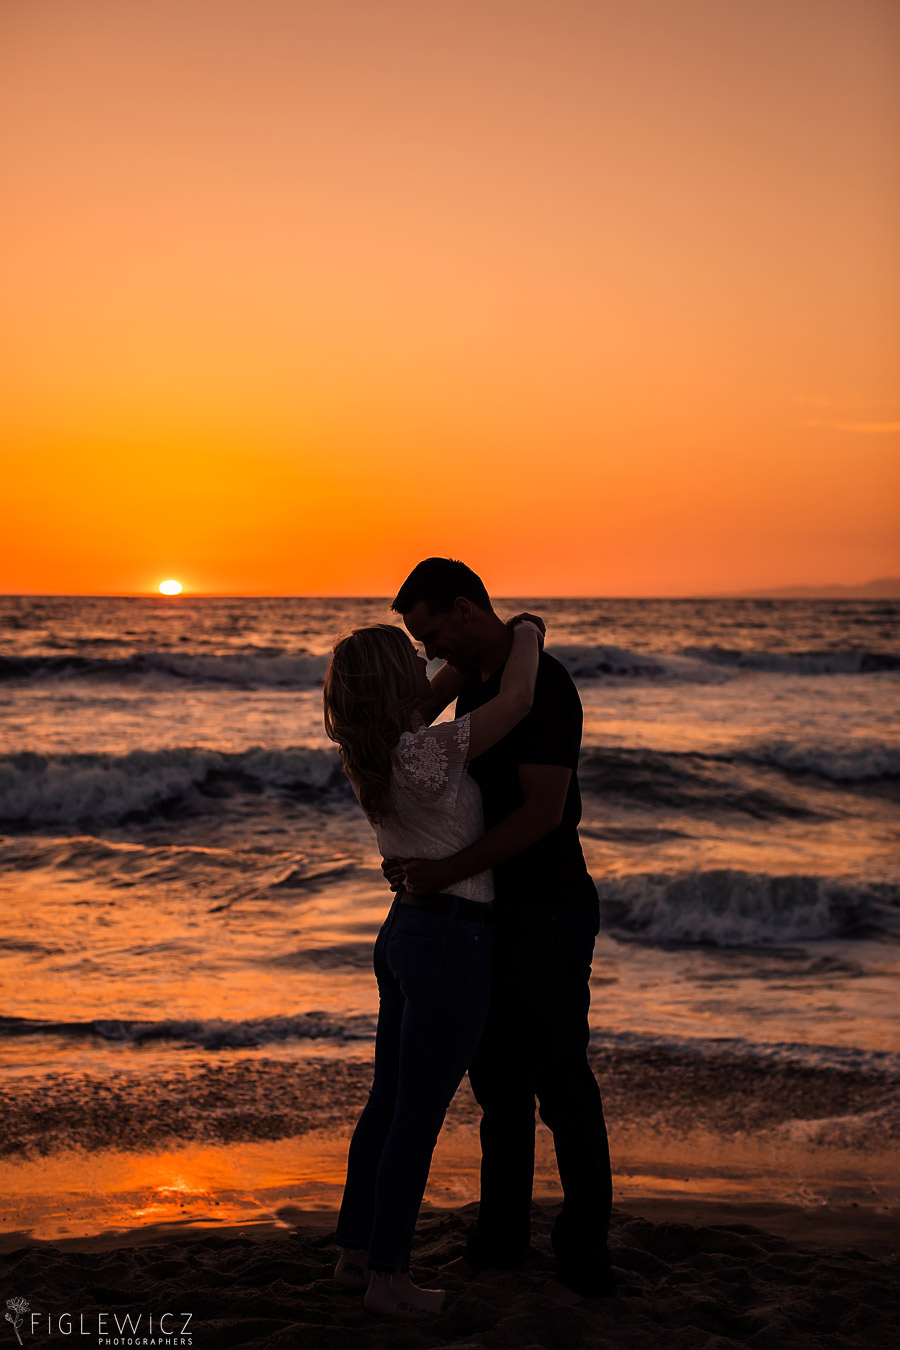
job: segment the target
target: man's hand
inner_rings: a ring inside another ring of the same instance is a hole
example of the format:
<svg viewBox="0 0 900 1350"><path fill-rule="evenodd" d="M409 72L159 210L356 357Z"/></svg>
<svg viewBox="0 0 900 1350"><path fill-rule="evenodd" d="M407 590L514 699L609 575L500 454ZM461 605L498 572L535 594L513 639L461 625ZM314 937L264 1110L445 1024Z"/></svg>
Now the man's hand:
<svg viewBox="0 0 900 1350"><path fill-rule="evenodd" d="M404 884L404 872L403 865L400 859L396 858L385 858L382 862L382 871L385 878L388 882L392 891L398 891Z"/></svg>
<svg viewBox="0 0 900 1350"><path fill-rule="evenodd" d="M448 860L404 859L401 864L405 875L405 887L412 895L429 895L439 893L454 881L453 874L447 864Z"/></svg>
<svg viewBox="0 0 900 1350"><path fill-rule="evenodd" d="M544 620L539 616L534 615L527 612L514 615L506 621L507 627L514 628L519 624L523 622L528 622L534 625L538 629L541 636L541 640L540 644L543 649L544 639L546 632L546 626Z"/></svg>

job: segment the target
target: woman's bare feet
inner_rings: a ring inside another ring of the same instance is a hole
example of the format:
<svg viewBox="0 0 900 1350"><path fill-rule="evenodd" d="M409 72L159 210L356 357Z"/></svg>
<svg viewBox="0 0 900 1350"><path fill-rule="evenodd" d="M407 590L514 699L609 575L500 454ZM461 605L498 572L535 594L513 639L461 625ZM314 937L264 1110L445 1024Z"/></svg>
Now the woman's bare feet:
<svg viewBox="0 0 900 1350"><path fill-rule="evenodd" d="M446 1291L416 1287L407 1273L384 1274L372 1272L372 1277L365 1295L364 1306L372 1314L393 1316L407 1320L418 1320L436 1316L442 1311Z"/></svg>
<svg viewBox="0 0 900 1350"><path fill-rule="evenodd" d="M361 1291L367 1289L372 1272L365 1269L368 1253L364 1250L357 1250L340 1248L340 1256L335 1268L334 1275L336 1282L346 1288Z"/></svg>

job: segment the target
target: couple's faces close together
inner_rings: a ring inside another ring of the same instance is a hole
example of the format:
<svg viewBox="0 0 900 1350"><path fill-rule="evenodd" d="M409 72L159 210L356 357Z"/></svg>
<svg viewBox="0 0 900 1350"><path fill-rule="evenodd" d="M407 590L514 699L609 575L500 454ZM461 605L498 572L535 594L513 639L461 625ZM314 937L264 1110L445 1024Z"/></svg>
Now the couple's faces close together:
<svg viewBox="0 0 900 1350"><path fill-rule="evenodd" d="M472 602L460 596L449 611L431 611L425 601L420 601L409 611L403 615L403 621L412 638L422 647L428 660L439 659L446 662L459 672L465 674L475 665L475 634L472 619Z"/></svg>

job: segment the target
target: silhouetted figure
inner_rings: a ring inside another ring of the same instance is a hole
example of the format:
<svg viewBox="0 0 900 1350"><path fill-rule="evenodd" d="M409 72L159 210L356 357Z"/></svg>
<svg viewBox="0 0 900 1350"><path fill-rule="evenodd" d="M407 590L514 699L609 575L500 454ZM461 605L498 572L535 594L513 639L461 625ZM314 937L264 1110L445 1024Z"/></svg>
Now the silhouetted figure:
<svg viewBox="0 0 900 1350"><path fill-rule="evenodd" d="M583 717L579 694L565 668L542 651L532 711L495 746L470 762L469 772L481 788L487 833L473 845L440 862L403 860L401 869L387 863L386 874L419 894L443 890L465 876L492 866L496 888L492 994L484 1035L468 1071L472 1089L482 1109L481 1197L478 1221L456 1270L476 1272L485 1267L516 1268L530 1245L530 1212L534 1165L535 1099L554 1140L565 1204L551 1234L560 1276L546 1291L564 1302L616 1292L607 1243L612 1196L610 1160L600 1092L587 1058L590 967L600 917L597 891L586 867L578 835L582 807L577 772ZM456 704L456 717L468 716L497 695L513 634L495 613L481 580L460 562L434 557L416 566L392 605L429 658L441 657L466 676Z"/></svg>
<svg viewBox="0 0 900 1350"><path fill-rule="evenodd" d="M374 966L380 992L373 1086L352 1138L336 1240L342 1250L334 1276L343 1285L364 1290L367 1310L413 1319L439 1313L444 1291L417 1288L409 1276L410 1249L434 1148L448 1106L478 1045L489 1005L493 885L489 869L422 899L400 890L374 944ZM425 663L400 628L380 625L358 630L336 643L324 690L326 731L340 746L344 769L376 833L381 852L429 852L438 857L467 846L485 832L480 790L465 771L469 760L489 750L531 708L541 635L535 627L522 625L495 697L463 717L431 727L430 722L456 697L460 678L446 668L429 681Z"/></svg>

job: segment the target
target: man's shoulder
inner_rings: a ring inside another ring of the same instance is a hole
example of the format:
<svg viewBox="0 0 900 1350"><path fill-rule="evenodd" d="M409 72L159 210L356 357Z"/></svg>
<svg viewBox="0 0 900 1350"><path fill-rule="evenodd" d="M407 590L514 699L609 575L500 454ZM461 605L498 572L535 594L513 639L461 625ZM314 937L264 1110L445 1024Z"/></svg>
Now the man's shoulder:
<svg viewBox="0 0 900 1350"><path fill-rule="evenodd" d="M559 660L546 651L542 651L540 656L537 680L538 689L544 688L559 695L578 696L577 688L568 670Z"/></svg>

